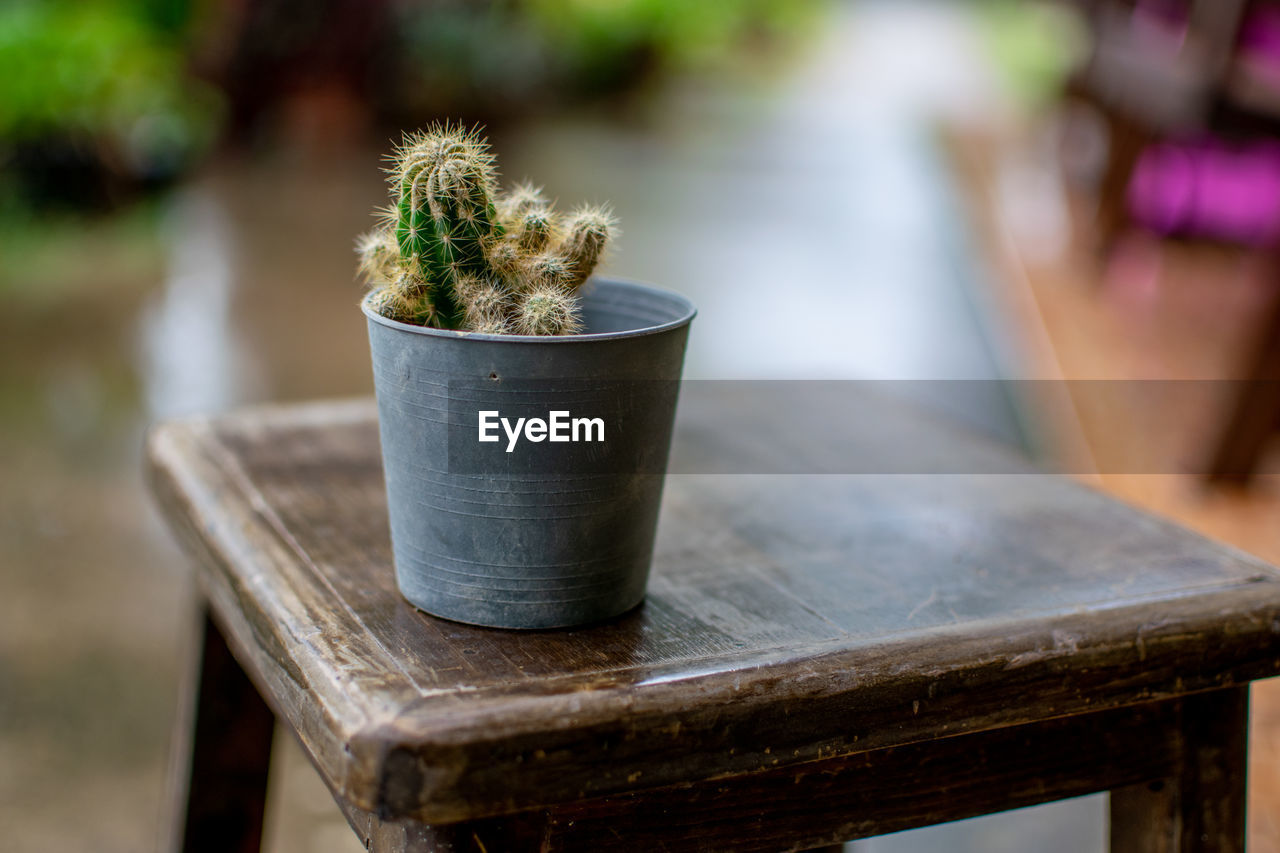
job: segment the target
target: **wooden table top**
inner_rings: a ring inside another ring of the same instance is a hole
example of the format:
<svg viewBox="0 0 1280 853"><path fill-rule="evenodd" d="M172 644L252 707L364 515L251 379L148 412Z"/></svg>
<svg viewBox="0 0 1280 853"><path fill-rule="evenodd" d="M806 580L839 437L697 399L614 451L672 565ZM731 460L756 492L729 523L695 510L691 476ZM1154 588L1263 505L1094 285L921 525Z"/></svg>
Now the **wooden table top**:
<svg viewBox="0 0 1280 853"><path fill-rule="evenodd" d="M613 623L576 631L514 632L465 626L421 614L398 595L393 575L374 409L369 401L270 408L160 425L149 437L150 474L158 502L199 561L198 580L232 648L278 715L293 728L337 797L360 809L442 823L703 779L779 769L795 763L1168 697L1280 673L1280 574L1265 564L1056 476L1033 474L913 475L674 475L668 477L649 592L645 605ZM880 421L987 455L992 448L909 414L878 411ZM676 456L708 434L681 411Z"/></svg>

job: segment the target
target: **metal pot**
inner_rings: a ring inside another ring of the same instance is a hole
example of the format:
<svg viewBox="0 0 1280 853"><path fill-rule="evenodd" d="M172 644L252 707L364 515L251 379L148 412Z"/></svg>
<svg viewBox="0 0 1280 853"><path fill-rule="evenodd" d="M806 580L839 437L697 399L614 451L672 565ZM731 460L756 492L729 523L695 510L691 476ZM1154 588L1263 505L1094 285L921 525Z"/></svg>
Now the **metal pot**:
<svg viewBox="0 0 1280 853"><path fill-rule="evenodd" d="M362 306L368 321L395 568L400 591L413 605L433 615L477 625L527 629L575 626L615 617L641 602L646 585L688 330L696 309L680 295L636 283L596 279L583 299L585 331L577 335L553 337L490 335L427 328L391 321Z"/></svg>

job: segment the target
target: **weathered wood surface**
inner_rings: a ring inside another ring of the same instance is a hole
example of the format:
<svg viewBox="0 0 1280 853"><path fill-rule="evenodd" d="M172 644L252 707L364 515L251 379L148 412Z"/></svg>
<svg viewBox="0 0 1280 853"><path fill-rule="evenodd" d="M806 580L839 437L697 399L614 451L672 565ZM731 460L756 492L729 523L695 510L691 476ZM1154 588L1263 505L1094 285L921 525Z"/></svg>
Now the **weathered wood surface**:
<svg viewBox="0 0 1280 853"><path fill-rule="evenodd" d="M800 850L1069 797L1176 775L1180 766L1182 701L1175 699L867 752L732 778L686 784L438 827L412 823L390 824L349 809L350 820L371 850L476 853L487 850L592 851L724 851L769 853ZM1141 848L1119 846L1116 853L1127 853Z"/></svg>
<svg viewBox="0 0 1280 853"><path fill-rule="evenodd" d="M200 582L241 660L341 799L382 816L448 823L713 778L724 778L1220 687L1280 672L1280 582L1270 566L1050 476L676 476L668 481L650 592L645 606L610 624L573 632L520 633L471 628L415 612L394 590L373 408L354 403L260 410L213 420L169 424L153 431L149 449L155 488L166 513L201 560ZM939 429L937 442L966 441Z"/></svg>

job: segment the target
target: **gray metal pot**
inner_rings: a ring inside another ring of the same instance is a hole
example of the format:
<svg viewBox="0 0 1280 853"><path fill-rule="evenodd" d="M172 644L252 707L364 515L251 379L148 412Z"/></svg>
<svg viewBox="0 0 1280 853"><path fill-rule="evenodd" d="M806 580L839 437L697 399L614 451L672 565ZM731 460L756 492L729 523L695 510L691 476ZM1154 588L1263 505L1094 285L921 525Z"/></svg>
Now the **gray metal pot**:
<svg viewBox="0 0 1280 853"><path fill-rule="evenodd" d="M431 329L391 321L362 306L368 322L395 567L400 591L411 603L428 613L457 621L494 627L535 629L581 625L620 615L643 600L689 325L696 309L678 294L634 283L597 279L584 298L585 333L561 337L490 335ZM519 431L520 417L563 427L539 440L536 426ZM580 432L555 412L567 412L584 427ZM480 441L482 419L488 440Z"/></svg>

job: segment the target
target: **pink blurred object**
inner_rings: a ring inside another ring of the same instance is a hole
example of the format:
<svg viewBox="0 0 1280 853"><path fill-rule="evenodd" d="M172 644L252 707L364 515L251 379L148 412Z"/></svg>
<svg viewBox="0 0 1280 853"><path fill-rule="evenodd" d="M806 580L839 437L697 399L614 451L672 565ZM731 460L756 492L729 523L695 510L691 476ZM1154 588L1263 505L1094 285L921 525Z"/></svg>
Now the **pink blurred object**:
<svg viewBox="0 0 1280 853"><path fill-rule="evenodd" d="M1253 245L1268 244L1280 237L1280 143L1268 141L1234 146L1215 141L1169 142L1151 146L1140 156L1128 188L1128 206L1134 220L1161 234L1208 237Z"/></svg>
<svg viewBox="0 0 1280 853"><path fill-rule="evenodd" d="M1185 3L1178 0L1140 0L1134 7L1129 23L1129 29L1136 47L1171 52L1176 52L1185 42L1188 29L1188 11Z"/></svg>
<svg viewBox="0 0 1280 853"><path fill-rule="evenodd" d="M1254 61L1263 62L1274 67L1280 67L1280 7L1266 6L1259 6L1250 10L1241 26L1237 49L1243 55Z"/></svg>

